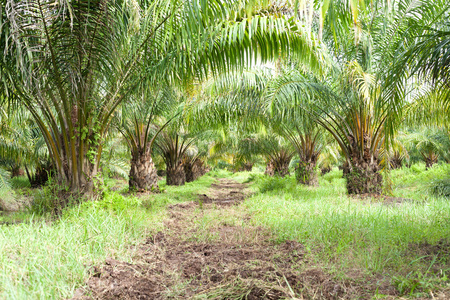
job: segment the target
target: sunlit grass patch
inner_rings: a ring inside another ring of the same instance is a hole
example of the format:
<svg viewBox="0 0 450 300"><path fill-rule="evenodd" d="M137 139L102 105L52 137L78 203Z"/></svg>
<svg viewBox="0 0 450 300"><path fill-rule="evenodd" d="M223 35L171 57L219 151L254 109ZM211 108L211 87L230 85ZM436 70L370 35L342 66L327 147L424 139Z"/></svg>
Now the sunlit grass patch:
<svg viewBox="0 0 450 300"><path fill-rule="evenodd" d="M256 224L271 228L277 235L280 240L297 240L305 245L316 262L327 267L344 277L346 271L356 268L363 270L367 274L388 274L390 279L397 278L399 289L402 293L409 293L412 289L424 291L424 286L407 288L402 280L409 277L433 278L434 282L446 277L450 270L450 260L444 260L439 253L424 254L417 245L444 243L450 241L450 202L443 198L430 197L424 202L405 201L394 205L387 205L382 202L364 200L347 196L345 190L345 181L337 176L339 172L335 170L321 178L319 187L296 186L295 188L283 188L270 190L253 196L245 202L246 207L254 214L253 220ZM424 170L407 179L412 183L424 180L427 175ZM265 180L277 183L281 179L267 178ZM415 198L420 196L419 191L415 191ZM415 244L419 250L413 251ZM430 269L439 270L430 273ZM397 192L402 188L397 186Z"/></svg>

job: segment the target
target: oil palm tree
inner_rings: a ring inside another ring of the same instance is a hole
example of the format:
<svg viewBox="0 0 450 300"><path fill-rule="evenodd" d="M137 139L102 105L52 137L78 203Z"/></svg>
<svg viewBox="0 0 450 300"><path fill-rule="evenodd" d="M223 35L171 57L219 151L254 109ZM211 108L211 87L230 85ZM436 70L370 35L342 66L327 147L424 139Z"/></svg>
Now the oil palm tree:
<svg viewBox="0 0 450 300"><path fill-rule="evenodd" d="M301 106L312 115L315 121L331 134L339 145L346 159L343 167L344 175L347 179L347 188L349 193L359 194L364 193L380 193L382 185L380 166L379 150L384 140L384 124L386 112L377 111L372 93L376 89L374 76L363 71L360 65L355 60L343 66L341 72L336 72L333 77L327 79L327 82L321 82L305 76L299 72L288 73L284 78L279 80L277 88L272 100L279 106L284 105ZM334 84L328 84L333 81L334 76Z"/></svg>
<svg viewBox="0 0 450 300"><path fill-rule="evenodd" d="M400 88L400 84L388 86L392 78L405 78L398 72L386 74L385 70L390 70L395 61L396 55L404 50L405 30L413 25L417 28L438 18L447 8L448 4L442 1L416 2L407 0L389 1L374 1L364 9L358 3L346 16L351 17L355 26L340 26L340 35L335 35L333 28L323 27L323 41L330 50L329 55L333 57L333 67L323 76L312 75L303 71L287 72L281 76L269 105L284 105L289 108L299 106L317 119L317 122L331 134L339 145L345 158L344 175L347 179L347 188L349 193L381 193L382 186L380 149L389 145L402 119L402 112L406 93L396 93ZM329 17L324 23L333 26ZM349 24L341 17L341 25ZM407 32L414 35L418 32ZM280 100L282 104L275 104Z"/></svg>
<svg viewBox="0 0 450 300"><path fill-rule="evenodd" d="M217 72L241 67L257 59L264 61L283 53L295 53L313 65L317 61L308 38L299 33L299 28L295 22L284 17L272 17L277 12L269 13L261 3L252 1L180 1L176 0L140 1L108 1L100 0L64 1L54 2L34 0L15 1L6 0L1 12L7 16L2 32L13 43L12 47L1 46L5 57L1 62L2 80L31 113L43 136L56 169L59 182L65 184L73 192L81 193L89 197L93 195L94 181L98 171L103 146L102 142L106 135L116 108L145 80L154 84L164 81L173 84L184 84L206 77L210 71Z"/></svg>
<svg viewBox="0 0 450 300"><path fill-rule="evenodd" d="M184 160L188 151L193 145L195 139L184 134L180 134L176 129L172 128L171 130L162 131L156 141L156 145L158 148L160 153L163 158L166 165L166 184L179 186L185 184L186 180L186 174L184 168Z"/></svg>
<svg viewBox="0 0 450 300"><path fill-rule="evenodd" d="M424 160L427 169L437 163L440 157L448 157L448 150L449 140L448 133L444 130L440 130L436 128L428 127L419 128L405 135L403 141L409 150L412 160L416 161L419 160Z"/></svg>
<svg viewBox="0 0 450 300"><path fill-rule="evenodd" d="M22 107L2 107L0 110L0 130L2 134L0 136L0 159L4 167L8 168L12 177L17 176L19 170L24 170L32 187L41 186L46 183L50 175L54 174L52 164L42 136L34 121L26 110Z"/></svg>
<svg viewBox="0 0 450 300"><path fill-rule="evenodd" d="M310 185L318 185L316 169L319 156L323 146L322 134L321 129L316 125L310 124L310 126L300 127L298 122L292 129L285 127L283 131L285 135L295 148L296 153L299 157L299 162L295 170L296 178L299 183Z"/></svg>
<svg viewBox="0 0 450 300"><path fill-rule="evenodd" d="M128 145L131 152L131 156L129 178L129 188L139 191L157 191L158 187L156 169L152 159L152 152L154 141L158 135L171 120L171 116L167 121L166 115L176 110L177 98L174 90L164 86L154 90L147 85L141 88L141 92L132 94L137 98L131 98L128 102L123 104L117 114L115 125L117 129L123 136Z"/></svg>

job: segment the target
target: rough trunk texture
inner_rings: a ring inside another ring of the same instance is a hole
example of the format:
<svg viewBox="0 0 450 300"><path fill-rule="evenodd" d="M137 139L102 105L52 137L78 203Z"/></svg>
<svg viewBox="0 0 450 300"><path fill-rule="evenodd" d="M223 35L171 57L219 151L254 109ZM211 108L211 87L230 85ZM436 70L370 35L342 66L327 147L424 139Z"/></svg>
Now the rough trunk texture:
<svg viewBox="0 0 450 300"><path fill-rule="evenodd" d="M349 194L381 194L382 190L382 177L378 163L372 163L368 164L364 162L364 163L357 164L353 163L351 167L348 163L344 165L343 174L347 181L347 189Z"/></svg>
<svg viewBox="0 0 450 300"><path fill-rule="evenodd" d="M331 172L332 168L329 166L321 168L321 174L322 176L330 172Z"/></svg>
<svg viewBox="0 0 450 300"><path fill-rule="evenodd" d="M36 169L35 173L34 174L30 176L30 175L27 169L28 174L31 187L35 188L38 187L45 185L49 178L55 175L55 171L52 163L51 162L47 162L46 164L39 165Z"/></svg>
<svg viewBox="0 0 450 300"><path fill-rule="evenodd" d="M398 169L402 167L403 158L394 156L390 160L390 165L392 169Z"/></svg>
<svg viewBox="0 0 450 300"><path fill-rule="evenodd" d="M24 175L24 171L18 166L17 167L16 165L11 168L11 178L18 177L18 176L22 176Z"/></svg>
<svg viewBox="0 0 450 300"><path fill-rule="evenodd" d="M238 169L239 172L246 171L252 171L253 165L253 163L244 163L240 165Z"/></svg>
<svg viewBox="0 0 450 300"><path fill-rule="evenodd" d="M316 163L315 161L311 162L311 161L308 162L300 161L297 167L296 168L295 173L298 184L299 183L312 186L316 186L318 184L318 180L316 170Z"/></svg>
<svg viewBox="0 0 450 300"><path fill-rule="evenodd" d="M271 160L267 163L265 173L263 174L270 176L275 176L275 175L279 176L284 177L289 174L289 169L290 157L289 159Z"/></svg>
<svg viewBox="0 0 450 300"><path fill-rule="evenodd" d="M65 148L63 134L59 132L59 139L62 146L59 152L60 163L53 157L53 163L55 167L55 178L58 183L60 191L57 193L61 194L59 203L56 204L57 209L59 210L72 203L68 203L71 199L86 200L94 200L102 197L102 190L103 186L102 179L98 174L99 162L99 157L98 152L101 152L102 147L101 143L88 142L88 141L79 137L73 140L73 145L69 142L69 149ZM88 133L92 140L93 131ZM75 130L75 133L79 132Z"/></svg>
<svg viewBox="0 0 450 300"><path fill-rule="evenodd" d="M380 172L380 168L377 151L373 152L371 150L371 139L368 134L364 134L364 147L361 155L359 146L354 138L350 136L351 156L350 160L344 163L343 168L343 176L347 181L347 190L349 194L381 194L383 181Z"/></svg>
<svg viewBox="0 0 450 300"><path fill-rule="evenodd" d="M422 153L422 155L425 161L426 165L426 171L429 167L430 169L434 164L438 162L439 157L440 156L433 152L428 152L430 153Z"/></svg>
<svg viewBox="0 0 450 300"><path fill-rule="evenodd" d="M166 172L167 172L166 177L166 181L167 185L173 185L177 186L184 185L186 181L186 176L183 165L180 161L175 167L167 167Z"/></svg>
<svg viewBox="0 0 450 300"><path fill-rule="evenodd" d="M203 162L199 159L194 159L196 160L186 160L183 164L185 174L186 178L186 182L191 182L202 176L206 173L206 169Z"/></svg>
<svg viewBox="0 0 450 300"><path fill-rule="evenodd" d="M158 178L157 171L153 162L149 151L132 151L131 166L129 177L129 188L134 189L140 192L150 191L155 192L159 191L158 182Z"/></svg>

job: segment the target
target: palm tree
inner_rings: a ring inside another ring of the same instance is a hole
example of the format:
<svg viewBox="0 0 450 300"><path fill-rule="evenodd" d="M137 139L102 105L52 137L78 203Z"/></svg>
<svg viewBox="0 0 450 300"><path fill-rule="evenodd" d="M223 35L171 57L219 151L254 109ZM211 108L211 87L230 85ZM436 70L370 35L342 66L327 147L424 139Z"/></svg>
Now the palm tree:
<svg viewBox="0 0 450 300"><path fill-rule="evenodd" d="M185 135L181 135L173 129L161 132L161 133L156 141L156 144L159 149L160 153L163 158L166 165L166 185L175 185L177 186L184 185L186 181L186 175L184 170L183 159L185 159L186 154L192 145L195 139L189 137Z"/></svg>
<svg viewBox="0 0 450 300"><path fill-rule="evenodd" d="M259 155L265 158L266 164L265 174L269 176L277 176L284 177L289 175L289 165L295 153L291 144L281 136L273 132L266 134L262 132L249 135L238 142L237 151L241 156L248 157L255 155Z"/></svg>
<svg viewBox="0 0 450 300"><path fill-rule="evenodd" d="M420 159L424 161L426 165L426 169L431 167L438 162L438 160L441 156L445 158L448 154L448 150L449 140L448 133L438 129L434 128L421 128L410 133L404 136L404 140L405 146L408 147L411 156L413 160Z"/></svg>
<svg viewBox="0 0 450 300"><path fill-rule="evenodd" d="M321 175L323 175L331 171L334 164L334 166L335 166L341 163L342 164L341 160L342 158L340 154L339 147L336 143L330 143L323 147L317 163L321 170Z"/></svg>
<svg viewBox="0 0 450 300"><path fill-rule="evenodd" d="M5 108L0 108L0 127L2 134L0 137L0 159L3 165L9 169L12 177L17 176L18 170L25 169L29 181L32 187L43 186L47 181L49 176L53 174L53 167L46 148L45 143L41 134L35 123L28 112L22 107L7 107Z"/></svg>
<svg viewBox="0 0 450 300"><path fill-rule="evenodd" d="M335 72L333 77L327 78L327 82L321 82L305 76L300 72L294 72L286 73L277 83L276 91L271 101L273 105L282 106L282 105L294 107L299 105L311 115L315 121L331 134L339 145L346 159L343 169L344 175L347 179L347 191L352 194L369 193L380 193L382 185L380 166L379 150L384 140L384 133L383 129L386 112L377 111L372 93L376 89L374 76L363 71L360 65L355 60L343 66L342 72Z"/></svg>
<svg viewBox="0 0 450 300"><path fill-rule="evenodd" d="M158 178L156 169L152 159L152 150L155 139L168 123L171 119L165 121L159 120L164 123L157 127L157 117L162 117L169 111L174 108L177 102L177 97L174 91L167 87L163 87L155 91L151 90L148 86L145 89L143 86L141 93L136 93L139 97L123 104L120 111L121 114L117 116L117 120L115 125L118 131L121 132L131 151L131 162L129 176L129 188L139 191L158 191Z"/></svg>
<svg viewBox="0 0 450 300"><path fill-rule="evenodd" d="M273 17L260 3L251 11L254 2L220 1L179 1L175 0L141 1L119 1L90 0L53 2L34 0L6 0L5 10L7 19L2 32L15 45L7 50L6 57L1 61L2 79L31 113L43 136L56 169L59 182L67 186L70 191L92 196L101 157L103 142L116 109L144 80L154 84L163 81L173 84L183 84L207 77L210 71L217 72L234 68L238 69L258 59L265 61L282 53L295 53L313 66L318 62L307 37L301 35L295 22L285 17Z"/></svg>
<svg viewBox="0 0 450 300"><path fill-rule="evenodd" d="M294 146L299 157L299 162L295 170L296 178L299 183L310 185L317 185L318 181L317 180L316 166L323 146L322 140L322 132L318 126L312 124L304 128L300 128L297 123L295 129L289 129L287 128L284 130L285 134L289 140Z"/></svg>
<svg viewBox="0 0 450 300"><path fill-rule="evenodd" d="M400 0L387 3L380 1L371 2L365 10L361 5L365 1L355 2L351 1L351 10L341 9L342 16L334 20L328 15L323 21L331 27L323 26L323 42L330 48L329 55L333 57L333 67L322 76L314 76L304 71L288 72L281 76L270 105L274 105L279 101L287 107L299 106L317 119L317 122L331 134L339 145L346 160L343 169L347 182L348 193L380 193L382 189L381 164L380 150L389 145L402 119L403 102L405 98L405 93L395 93L400 90L399 84L388 85L392 78L405 78L398 71L387 74L384 70L391 70L397 53L403 51L405 36L404 30L413 24L418 27L437 19L448 8L448 4L442 1L435 1L415 3L408 0ZM354 26L348 26L348 20L352 20ZM339 23L331 24L338 19ZM414 35L418 32L407 32ZM335 35L338 28L339 34Z"/></svg>

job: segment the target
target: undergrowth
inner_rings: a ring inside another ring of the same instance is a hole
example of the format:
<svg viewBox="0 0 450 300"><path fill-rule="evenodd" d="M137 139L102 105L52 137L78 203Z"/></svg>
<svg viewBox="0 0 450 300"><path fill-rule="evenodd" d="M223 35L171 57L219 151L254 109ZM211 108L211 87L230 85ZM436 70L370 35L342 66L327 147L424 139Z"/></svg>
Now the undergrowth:
<svg viewBox="0 0 450 300"><path fill-rule="evenodd" d="M342 171L335 170L321 177L317 188L290 184L293 178L263 178L256 180L260 193L253 196L245 202L246 207L254 214L254 222L275 231L280 241L289 240L296 240L304 244L315 262L329 269L338 276L345 277L352 270L360 270L367 276L379 275L387 279L396 286L401 294L427 295L430 289L450 288L447 276L450 272L450 261L439 249L429 245L443 244L450 245L450 202L444 198L438 198L427 195L426 201L405 201L395 205L383 203L383 199L360 199L347 196ZM427 170L400 170L393 176L396 180L395 192L398 196L406 194L415 199L423 198L420 188L409 189L411 185L427 186L434 174L443 172L446 167L437 167ZM406 176L403 181L400 176ZM431 252L428 248L437 250Z"/></svg>
<svg viewBox="0 0 450 300"><path fill-rule="evenodd" d="M167 186L163 180L160 185L165 192L158 194L143 194L129 193L126 188L126 183L108 182L107 187L121 186L119 190L108 190L101 201L83 203L64 210L56 220L54 216L37 218L35 214L29 214L23 223L16 225L1 225L0 230L0 298L11 299L37 299L70 298L76 288L82 285L89 275L90 266L101 263L108 257L130 262L134 252L133 246L143 242L148 235L162 229L166 206L183 201L195 201L216 179L226 177L249 185L254 194L241 206L251 213L253 225L271 229L279 241L295 240L303 244L309 256L310 263L324 268L335 276L345 278L356 269L368 279L387 280L403 295L426 296L431 291L450 289L448 277L450 270L449 248L450 244L450 203L447 198L434 196L433 187L440 185L445 192L449 170L448 165L436 165L426 171L423 165L419 164L412 167L392 171L393 193L395 197L403 197L400 202L386 203L382 199L362 199L347 196L342 171L336 170L319 177L319 187L298 186L293 175L284 178L263 176L260 172L245 172L233 173L222 170L213 171L194 182L181 187ZM227 220L226 216L219 214L210 218L218 223ZM17 185L27 187L21 183Z"/></svg>
<svg viewBox="0 0 450 300"><path fill-rule="evenodd" d="M159 184L167 189L165 193L155 194L131 194L124 191L106 191L102 200L84 202L66 209L58 216L47 213L49 207L43 207L53 203L54 199L45 199L53 194L47 188L35 191L38 201L32 211L25 216L21 213L23 222L16 225L0 225L0 299L51 299L72 298L75 289L83 285L90 273L90 268L94 265L102 264L107 257L125 261L131 261L135 250L133 246L144 242L149 235L163 229L163 222L166 212L164 208L168 205L197 198L197 193L210 186L215 179L210 176L203 176L198 180L181 187L165 187L164 181ZM110 182L110 187L116 183Z"/></svg>

